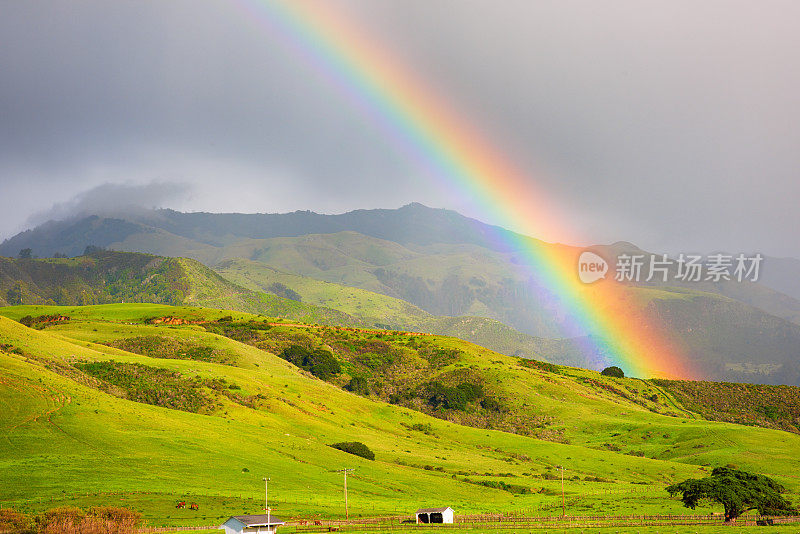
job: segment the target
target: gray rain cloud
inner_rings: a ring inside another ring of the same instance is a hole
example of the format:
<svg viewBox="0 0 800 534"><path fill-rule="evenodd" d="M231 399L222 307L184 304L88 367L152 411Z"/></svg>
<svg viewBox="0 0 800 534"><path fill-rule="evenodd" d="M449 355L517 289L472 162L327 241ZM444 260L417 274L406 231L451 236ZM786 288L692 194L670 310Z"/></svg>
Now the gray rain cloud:
<svg viewBox="0 0 800 534"><path fill-rule="evenodd" d="M677 1L555 1L423 0L384 1L351 0L326 2L367 29L523 169L588 243L627 240L654 251L761 251L773 255L800 255L799 225L800 119L800 37L794 25L800 13L797 2ZM370 120L238 2L11 2L3 4L0 31L0 233L5 238L56 204L55 215L80 208L68 199L104 184L126 184L143 193L149 184L183 184L175 194L143 196L140 203L210 211L291 211L299 208L334 213L356 208L395 207L411 201L452 208L493 223L480 202L431 178ZM114 186L83 195L86 200Z"/></svg>
<svg viewBox="0 0 800 534"><path fill-rule="evenodd" d="M90 215L112 216L129 213L134 213L140 210L159 208L190 197L191 193L191 186L187 184L175 183L153 182L144 184L128 184L106 183L80 193L65 202L58 202L45 211L33 214L27 222L31 227L52 220L62 220L77 216Z"/></svg>

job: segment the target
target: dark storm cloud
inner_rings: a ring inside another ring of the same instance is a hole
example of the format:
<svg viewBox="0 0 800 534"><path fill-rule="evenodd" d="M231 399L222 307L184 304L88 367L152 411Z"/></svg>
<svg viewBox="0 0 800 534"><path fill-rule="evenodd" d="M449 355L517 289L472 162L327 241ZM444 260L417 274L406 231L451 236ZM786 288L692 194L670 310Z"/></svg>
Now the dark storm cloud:
<svg viewBox="0 0 800 534"><path fill-rule="evenodd" d="M354 0L338 4L395 51L525 169L589 241L630 240L653 250L762 250L775 254L800 255L793 229L800 221L793 199L800 197L799 108L796 94L800 79L796 22L800 8L792 2L620 2L417 0L372 2ZM0 228L8 236L31 214L104 183L148 184L154 181L193 184L193 195L158 200L176 208L221 211L345 210L360 207L395 206L415 200L484 217L478 206L429 180L364 116L234 2L186 2L5 2L0 24Z"/></svg>

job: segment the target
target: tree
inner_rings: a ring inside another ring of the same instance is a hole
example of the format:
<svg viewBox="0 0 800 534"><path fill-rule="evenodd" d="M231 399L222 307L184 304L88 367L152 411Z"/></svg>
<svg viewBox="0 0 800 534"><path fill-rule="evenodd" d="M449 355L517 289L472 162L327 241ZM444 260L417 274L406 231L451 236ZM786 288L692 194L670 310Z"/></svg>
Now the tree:
<svg viewBox="0 0 800 534"><path fill-rule="evenodd" d="M24 248L19 251L18 256L19 259L30 259L32 256L32 249L30 248Z"/></svg>
<svg viewBox="0 0 800 534"><path fill-rule="evenodd" d="M370 450L368 446L360 442L341 442L332 444L329 446L350 454L356 455L369 460L374 460L375 456L374 452Z"/></svg>
<svg viewBox="0 0 800 534"><path fill-rule="evenodd" d="M601 375L606 376L618 378L624 378L625 376L624 371L619 367L615 366L611 366L606 368L601 371Z"/></svg>
<svg viewBox="0 0 800 534"><path fill-rule="evenodd" d="M674 484L666 488L670 495L682 494L681 499L686 507L694 509L701 500L709 499L724 506L726 522L735 521L737 517L749 510L757 510L762 515L772 515L796 513L794 507L780 495L786 488L768 477L727 467L717 467L712 472L711 476L700 479L688 479L678 484Z"/></svg>
<svg viewBox="0 0 800 534"><path fill-rule="evenodd" d="M284 359L308 371L315 376L323 380L327 380L341 372L341 366L332 353L326 350L320 348L313 350L297 345L292 345L283 350L280 356Z"/></svg>

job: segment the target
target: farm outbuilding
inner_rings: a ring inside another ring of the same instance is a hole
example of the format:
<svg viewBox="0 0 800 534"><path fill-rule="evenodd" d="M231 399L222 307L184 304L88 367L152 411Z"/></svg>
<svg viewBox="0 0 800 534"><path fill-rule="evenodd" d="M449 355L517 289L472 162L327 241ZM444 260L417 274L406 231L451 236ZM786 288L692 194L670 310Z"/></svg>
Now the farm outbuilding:
<svg viewBox="0 0 800 534"><path fill-rule="evenodd" d="M259 515L253 515L233 516L220 526L224 530L226 534L261 533L272 533L276 532L278 526L285 525L284 521L270 514L261 514Z"/></svg>
<svg viewBox="0 0 800 534"><path fill-rule="evenodd" d="M441 508L428 508L418 509L416 513L416 523L419 524L454 523L454 510L449 507L443 507Z"/></svg>

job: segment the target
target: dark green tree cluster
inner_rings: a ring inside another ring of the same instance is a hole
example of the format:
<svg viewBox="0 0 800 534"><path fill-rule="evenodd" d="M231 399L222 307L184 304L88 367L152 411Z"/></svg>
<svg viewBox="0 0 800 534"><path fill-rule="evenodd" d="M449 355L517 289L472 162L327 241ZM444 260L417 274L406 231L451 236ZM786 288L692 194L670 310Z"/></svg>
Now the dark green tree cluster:
<svg viewBox="0 0 800 534"><path fill-rule="evenodd" d="M624 378L625 376L624 371L620 367L616 366L605 367L601 372L601 375L606 376L618 378Z"/></svg>
<svg viewBox="0 0 800 534"><path fill-rule="evenodd" d="M463 411L467 409L467 404L483 397L483 388L479 384L461 383L456 386L448 386L436 381L432 381L425 385L425 393L429 404L433 407Z"/></svg>
<svg viewBox="0 0 800 534"><path fill-rule="evenodd" d="M681 499L685 506L693 509L703 500L708 499L723 505L726 522L730 522L749 510L757 510L762 515L773 515L792 514L798 511L780 495L786 490L782 485L768 477L727 467L718 467L713 470L711 476L700 479L689 479L665 488L672 495L681 494Z"/></svg>
<svg viewBox="0 0 800 534"><path fill-rule="evenodd" d="M299 345L292 345L283 350L281 357L286 360L309 372L315 376L323 380L327 380L341 372L341 365L331 352L320 348L311 350Z"/></svg>
<svg viewBox="0 0 800 534"><path fill-rule="evenodd" d="M370 460L374 460L375 456L374 452L370 450L368 446L363 443L353 441L355 442L342 442L331 444L330 446L344 452L358 456Z"/></svg>
<svg viewBox="0 0 800 534"><path fill-rule="evenodd" d="M368 396L370 393L370 387L368 382L366 378L362 376L354 376L345 387L345 389L354 393L364 396Z"/></svg>

